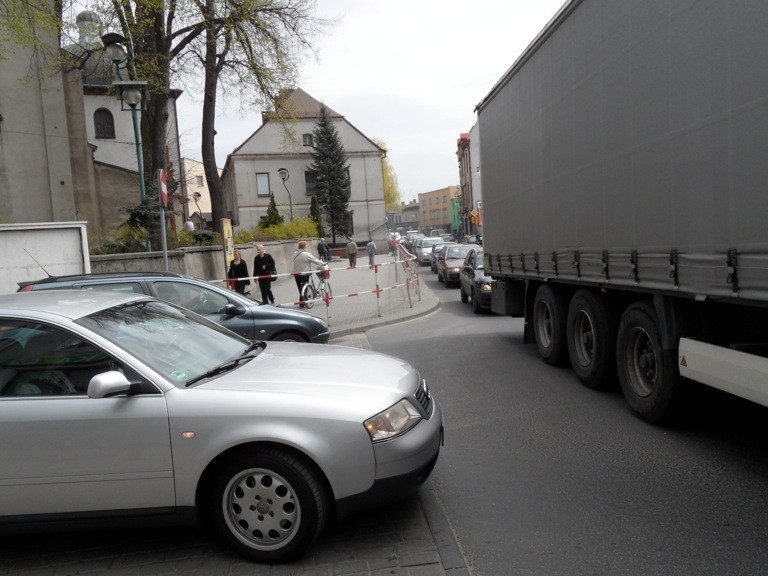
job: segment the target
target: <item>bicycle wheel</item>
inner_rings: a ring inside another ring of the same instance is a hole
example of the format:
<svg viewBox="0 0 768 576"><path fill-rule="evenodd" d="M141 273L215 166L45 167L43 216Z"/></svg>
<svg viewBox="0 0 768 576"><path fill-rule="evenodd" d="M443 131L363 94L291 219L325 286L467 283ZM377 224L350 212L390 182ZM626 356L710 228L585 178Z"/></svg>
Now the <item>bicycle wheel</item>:
<svg viewBox="0 0 768 576"><path fill-rule="evenodd" d="M301 299L304 304L304 307L308 309L312 308L314 305L314 290L312 285L309 283L304 285L301 292Z"/></svg>

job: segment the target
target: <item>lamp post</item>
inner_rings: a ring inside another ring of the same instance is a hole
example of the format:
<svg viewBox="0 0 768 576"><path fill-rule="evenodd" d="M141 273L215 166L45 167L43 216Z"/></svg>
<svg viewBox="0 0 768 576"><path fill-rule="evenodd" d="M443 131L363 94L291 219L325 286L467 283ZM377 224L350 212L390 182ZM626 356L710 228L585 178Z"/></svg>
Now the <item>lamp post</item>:
<svg viewBox="0 0 768 576"><path fill-rule="evenodd" d="M289 200L290 216L290 220L293 221L292 199L290 192L287 187L286 182L289 178L289 174L288 170L284 168L278 169L278 173L283 182L283 184L288 194Z"/></svg>
<svg viewBox="0 0 768 576"><path fill-rule="evenodd" d="M147 82L124 79L121 71L127 71L131 56L124 46L128 41L121 35L116 33L106 33L102 38L106 56L112 64L117 80L113 80L112 84L115 88L116 94L121 103L121 111L131 111L135 138L141 201L143 202L146 196L142 143L138 112L146 110L147 96ZM151 250L151 241L147 239L147 251Z"/></svg>

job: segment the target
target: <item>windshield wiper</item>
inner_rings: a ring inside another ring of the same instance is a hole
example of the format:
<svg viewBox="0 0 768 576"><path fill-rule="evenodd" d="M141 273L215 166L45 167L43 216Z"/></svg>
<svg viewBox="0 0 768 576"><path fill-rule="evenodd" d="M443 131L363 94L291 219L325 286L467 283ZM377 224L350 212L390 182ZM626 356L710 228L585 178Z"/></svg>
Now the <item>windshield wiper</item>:
<svg viewBox="0 0 768 576"><path fill-rule="evenodd" d="M237 367L241 362L252 359L259 355L262 350L266 348L266 342L258 341L249 345L240 356L224 363L188 381L184 387L188 387L201 380L206 379L231 370Z"/></svg>

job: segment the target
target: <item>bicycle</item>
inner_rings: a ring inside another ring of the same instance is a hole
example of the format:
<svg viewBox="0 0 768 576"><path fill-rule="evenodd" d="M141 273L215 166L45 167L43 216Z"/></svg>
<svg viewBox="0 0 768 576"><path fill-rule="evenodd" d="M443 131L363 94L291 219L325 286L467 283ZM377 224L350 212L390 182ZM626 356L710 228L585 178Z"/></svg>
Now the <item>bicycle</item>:
<svg viewBox="0 0 768 576"><path fill-rule="evenodd" d="M332 299L332 290L328 279L330 275L330 271L327 265L321 268L317 272L310 274L308 283L303 286L301 293L301 300L305 308L309 309L313 307L316 300L323 299L326 303ZM315 276L317 276L319 283L315 284Z"/></svg>

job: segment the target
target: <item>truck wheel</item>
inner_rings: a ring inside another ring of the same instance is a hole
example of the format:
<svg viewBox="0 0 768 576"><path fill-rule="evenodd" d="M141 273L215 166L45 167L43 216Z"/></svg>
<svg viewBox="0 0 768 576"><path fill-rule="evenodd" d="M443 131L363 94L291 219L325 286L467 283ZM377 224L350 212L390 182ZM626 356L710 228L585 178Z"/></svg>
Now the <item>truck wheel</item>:
<svg viewBox="0 0 768 576"><path fill-rule="evenodd" d="M543 284L538 290L534 298L533 313L533 327L539 353L543 360L549 364L554 365L564 364L567 358L566 327L566 312L562 297L557 291L547 284Z"/></svg>
<svg viewBox="0 0 768 576"><path fill-rule="evenodd" d="M594 294L587 290L579 290L572 299L569 308L567 322L567 338L569 357L574 371L583 385L592 389L602 389L616 381L615 359L616 321L610 309L603 300L596 298Z"/></svg>
<svg viewBox="0 0 768 576"><path fill-rule="evenodd" d="M617 369L624 397L632 411L645 421L653 423L661 423L673 417L682 392L682 383L677 368L677 353L662 348L657 314L652 304L645 302L636 302L625 311L619 325L617 339Z"/></svg>
<svg viewBox="0 0 768 576"><path fill-rule="evenodd" d="M297 458L276 449L245 450L221 466L213 479L209 508L213 528L222 540L240 554L254 561L265 563L283 562L300 556L308 549L320 533L325 523L328 511L321 485L314 473Z"/></svg>

